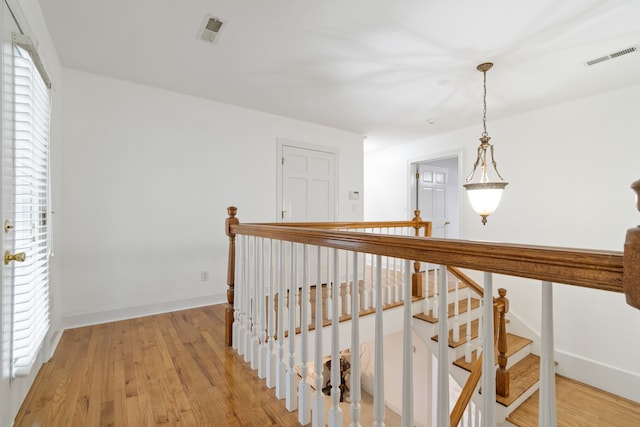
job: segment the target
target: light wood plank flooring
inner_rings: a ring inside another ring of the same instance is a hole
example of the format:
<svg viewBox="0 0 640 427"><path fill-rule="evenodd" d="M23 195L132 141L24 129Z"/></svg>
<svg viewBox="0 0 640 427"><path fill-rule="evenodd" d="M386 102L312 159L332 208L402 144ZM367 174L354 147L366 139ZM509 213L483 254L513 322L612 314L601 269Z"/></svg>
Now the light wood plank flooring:
<svg viewBox="0 0 640 427"><path fill-rule="evenodd" d="M556 379L557 413L557 423L558 427L590 426L597 427L605 426L610 427L629 427L640 426L640 404L606 392L582 383L557 375ZM508 420L517 426L526 427L538 427L538 391L510 415Z"/></svg>
<svg viewBox="0 0 640 427"><path fill-rule="evenodd" d="M15 421L15 426L152 426L161 425L178 426L232 426L297 425L297 413L288 413L283 402L275 399L273 390L267 390L262 380L230 349L224 345L224 304L70 330L65 331L53 359L43 366Z"/></svg>
<svg viewBox="0 0 640 427"><path fill-rule="evenodd" d="M288 413L283 402L275 399L273 390L266 389L264 383L234 351L224 345L224 304L74 329L65 331L53 359L42 367L15 421L15 426L158 426L261 426L268 425L297 426L297 413ZM558 426L640 426L640 405L580 384L575 388L572 381L557 377ZM511 416L512 422L522 426L537 425L537 393ZM387 426L399 425L399 420L387 413ZM349 411L344 408L345 420Z"/></svg>

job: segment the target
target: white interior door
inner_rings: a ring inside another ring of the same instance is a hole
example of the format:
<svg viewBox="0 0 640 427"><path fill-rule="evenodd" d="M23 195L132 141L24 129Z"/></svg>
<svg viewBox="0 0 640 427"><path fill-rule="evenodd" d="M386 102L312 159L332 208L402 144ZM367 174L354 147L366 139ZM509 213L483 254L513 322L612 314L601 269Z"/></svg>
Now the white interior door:
<svg viewBox="0 0 640 427"><path fill-rule="evenodd" d="M336 161L334 153L288 145L282 145L282 191L282 202L280 214L280 220L289 222L312 221L335 221L335 165Z"/></svg>
<svg viewBox="0 0 640 427"><path fill-rule="evenodd" d="M449 177L449 169L444 167L435 166L428 163L418 164L418 207L421 212L421 216L423 220L432 222L432 236L439 238L447 237L446 228L449 223L448 219L447 198L447 188Z"/></svg>

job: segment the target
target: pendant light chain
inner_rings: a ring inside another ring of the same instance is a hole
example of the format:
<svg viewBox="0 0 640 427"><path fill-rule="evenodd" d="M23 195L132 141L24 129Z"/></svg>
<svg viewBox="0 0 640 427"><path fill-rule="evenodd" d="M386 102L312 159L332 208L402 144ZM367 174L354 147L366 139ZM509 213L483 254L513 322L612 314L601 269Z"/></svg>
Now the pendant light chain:
<svg viewBox="0 0 640 427"><path fill-rule="evenodd" d="M486 77L486 71L487 70L483 71L484 81L483 105L483 131L482 136L484 137L488 136L486 125L487 115L487 107L486 96L487 92Z"/></svg>

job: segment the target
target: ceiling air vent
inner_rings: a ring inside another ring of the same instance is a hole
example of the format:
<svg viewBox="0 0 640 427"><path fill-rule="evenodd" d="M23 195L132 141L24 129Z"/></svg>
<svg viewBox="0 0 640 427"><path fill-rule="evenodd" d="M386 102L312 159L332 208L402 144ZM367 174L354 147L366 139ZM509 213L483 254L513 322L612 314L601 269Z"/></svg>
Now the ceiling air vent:
<svg viewBox="0 0 640 427"><path fill-rule="evenodd" d="M586 66L592 66L602 62L608 61L608 60L617 58L624 55L640 51L640 46L633 46L607 55L584 62Z"/></svg>
<svg viewBox="0 0 640 427"><path fill-rule="evenodd" d="M207 15L204 20L199 34L198 36L200 39L209 43L215 43L220 34L225 22L219 18L215 17L211 15Z"/></svg>

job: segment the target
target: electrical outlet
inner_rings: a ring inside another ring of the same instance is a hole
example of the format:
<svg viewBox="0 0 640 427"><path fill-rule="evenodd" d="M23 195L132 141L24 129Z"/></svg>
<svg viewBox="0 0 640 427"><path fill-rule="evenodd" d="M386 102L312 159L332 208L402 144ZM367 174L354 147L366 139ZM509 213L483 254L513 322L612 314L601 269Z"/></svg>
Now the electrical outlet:
<svg viewBox="0 0 640 427"><path fill-rule="evenodd" d="M204 282L209 280L209 271L207 271L203 270L202 272L201 270L201 281L203 281Z"/></svg>

